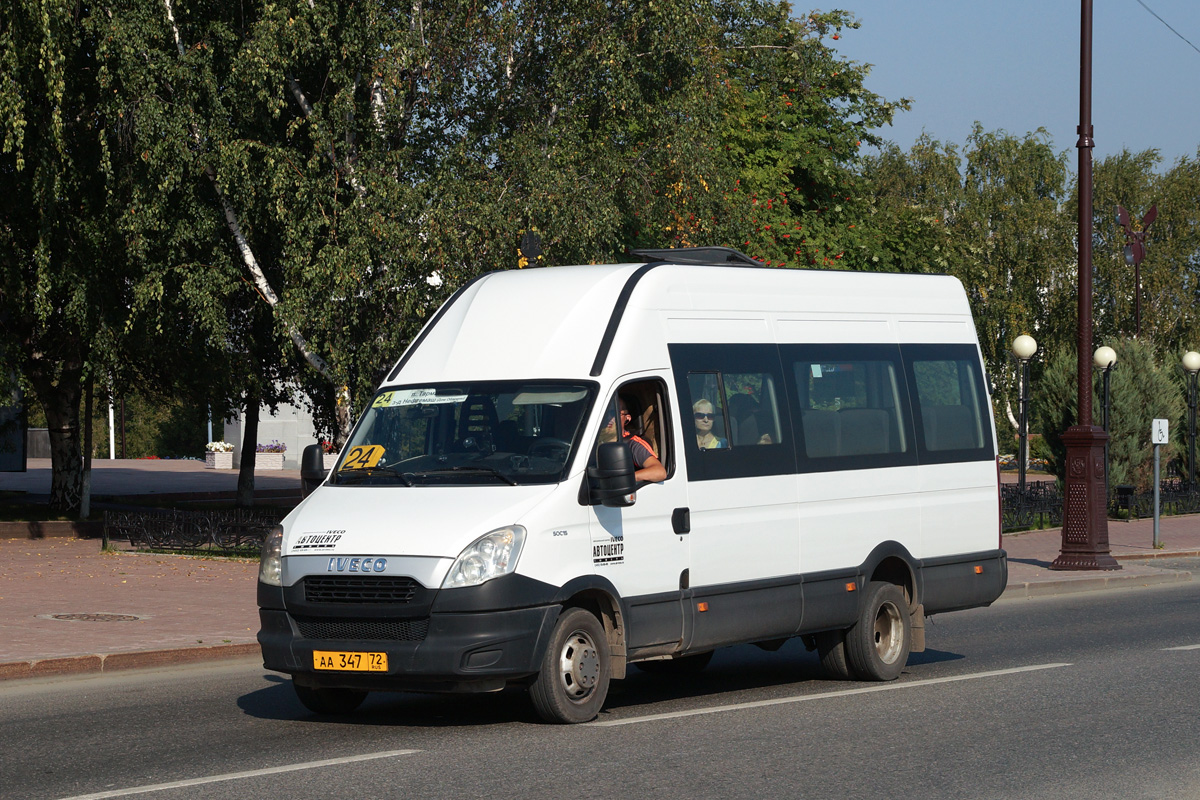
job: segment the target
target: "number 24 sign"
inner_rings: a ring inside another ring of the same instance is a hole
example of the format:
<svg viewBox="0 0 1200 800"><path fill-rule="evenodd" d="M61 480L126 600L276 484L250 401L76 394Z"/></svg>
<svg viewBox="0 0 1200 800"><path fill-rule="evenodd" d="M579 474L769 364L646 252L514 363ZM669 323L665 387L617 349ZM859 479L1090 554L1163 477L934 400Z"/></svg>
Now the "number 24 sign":
<svg viewBox="0 0 1200 800"><path fill-rule="evenodd" d="M384 446L376 445L357 446L351 449L339 469L368 469L373 468L379 463L385 452Z"/></svg>

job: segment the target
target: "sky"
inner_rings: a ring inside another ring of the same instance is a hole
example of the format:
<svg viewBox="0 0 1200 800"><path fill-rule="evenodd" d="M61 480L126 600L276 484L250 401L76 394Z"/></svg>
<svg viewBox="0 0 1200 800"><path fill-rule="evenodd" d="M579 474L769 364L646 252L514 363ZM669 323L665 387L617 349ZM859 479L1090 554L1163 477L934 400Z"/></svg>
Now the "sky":
<svg viewBox="0 0 1200 800"><path fill-rule="evenodd" d="M1072 170L1078 161L1077 130L1080 118L1080 57L1081 3L1077 0L844 0L822 8L845 8L863 23L859 30L844 30L838 42L825 41L847 58L873 65L865 87L888 99L911 98L912 110L898 113L893 126L880 129L881 136L907 150L923 131L938 140L963 146L976 120L988 131L1003 130L1018 136L1045 127L1057 151L1068 150ZM1196 158L1200 146L1200 53L1192 45L1200 48L1200 0L1094 0L1092 119L1096 161L1122 151L1160 150L1163 171L1182 157ZM1147 6L1187 40L1190 45L1147 10ZM806 4L794 0L794 10L800 12Z"/></svg>

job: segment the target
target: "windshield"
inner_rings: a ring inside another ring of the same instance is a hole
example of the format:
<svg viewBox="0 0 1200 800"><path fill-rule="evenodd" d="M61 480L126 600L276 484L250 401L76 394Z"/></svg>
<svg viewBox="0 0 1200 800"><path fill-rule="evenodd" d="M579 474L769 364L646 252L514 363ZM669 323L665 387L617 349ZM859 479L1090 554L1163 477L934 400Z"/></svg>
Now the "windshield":
<svg viewBox="0 0 1200 800"><path fill-rule="evenodd" d="M376 395L344 449L332 480L341 485L547 484L563 480L595 393L595 385L551 382L482 382L461 384L385 388Z"/></svg>

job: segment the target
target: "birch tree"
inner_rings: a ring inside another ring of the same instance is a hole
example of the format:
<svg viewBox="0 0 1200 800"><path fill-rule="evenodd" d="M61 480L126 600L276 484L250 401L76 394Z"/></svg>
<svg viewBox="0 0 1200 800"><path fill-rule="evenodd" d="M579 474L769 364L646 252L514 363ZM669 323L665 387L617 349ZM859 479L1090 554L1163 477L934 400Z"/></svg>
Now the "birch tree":
<svg viewBox="0 0 1200 800"><path fill-rule="evenodd" d="M100 66L97 55L107 22L89 7L53 0L38 3L15 0L0 7L0 170L6 190L0 194L0 349L7 361L0 373L17 372L46 413L53 464L50 509L73 516L86 509L87 488L81 444L80 407L85 382L105 373L120 340L126 315L128 272L110 193L114 181L110 146L115 120L109 117L95 76Z"/></svg>

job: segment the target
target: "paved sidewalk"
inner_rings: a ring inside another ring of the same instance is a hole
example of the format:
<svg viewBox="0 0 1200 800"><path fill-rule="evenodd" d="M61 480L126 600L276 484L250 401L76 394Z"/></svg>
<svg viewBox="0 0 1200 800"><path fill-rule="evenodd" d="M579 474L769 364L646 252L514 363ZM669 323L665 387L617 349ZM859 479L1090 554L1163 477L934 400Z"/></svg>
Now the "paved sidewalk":
<svg viewBox="0 0 1200 800"><path fill-rule="evenodd" d="M258 658L255 636L258 628L256 597L257 562L100 551L99 539L50 538L46 539L0 539L0 679L108 671L231 657ZM1162 549L1152 548L1152 520L1109 523L1110 548L1123 569L1106 572L1057 572L1048 568L1061 549L1061 531L1056 529L1003 536L1003 544L1009 555L1009 583L1002 601L1046 595L1189 581L1191 573L1155 566L1155 559L1166 556L1200 556L1200 515L1163 518L1161 528ZM111 494L182 494L211 491L204 469L193 462L118 462L110 469L126 471L119 481L114 473ZM11 488L13 474L0 473L0 488ZM40 478L27 473L22 477L34 492ZM280 475L280 481L299 481L290 475ZM219 476L221 480L237 480L235 474Z"/></svg>
<svg viewBox="0 0 1200 800"><path fill-rule="evenodd" d="M101 551L99 540L51 538L37 540L0 538L0 679L103 671L260 654L255 638L258 628L256 597L257 563L249 561Z"/></svg>
<svg viewBox="0 0 1200 800"><path fill-rule="evenodd" d="M94 459L92 463L91 490L93 497L119 497L152 495L159 499L183 496L197 499L201 496L231 496L237 492L238 470L207 470L203 461L154 459ZM28 459L26 472L0 472L0 490L26 493L31 501L46 502L51 489L51 460L44 459ZM255 488L257 497L300 493L299 470L255 470Z"/></svg>

